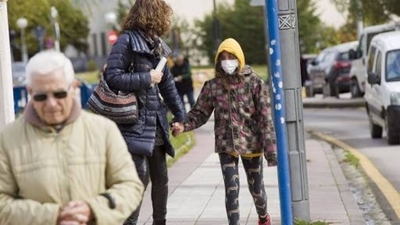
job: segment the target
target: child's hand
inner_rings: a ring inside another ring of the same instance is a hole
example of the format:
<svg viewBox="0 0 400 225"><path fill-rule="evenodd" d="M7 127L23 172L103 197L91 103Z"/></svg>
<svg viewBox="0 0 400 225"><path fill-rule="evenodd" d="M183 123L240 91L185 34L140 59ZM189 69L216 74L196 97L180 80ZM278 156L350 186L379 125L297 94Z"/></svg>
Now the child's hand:
<svg viewBox="0 0 400 225"><path fill-rule="evenodd" d="M276 145L273 145L265 151L264 152L264 157L267 161L269 167L276 166L277 166L277 158Z"/></svg>
<svg viewBox="0 0 400 225"><path fill-rule="evenodd" d="M269 155L267 159L268 167L270 167L277 166L278 162L277 161L276 155Z"/></svg>
<svg viewBox="0 0 400 225"><path fill-rule="evenodd" d="M172 134L174 137L180 134L184 131L184 127L183 123L182 123L175 122L171 124L171 128Z"/></svg>

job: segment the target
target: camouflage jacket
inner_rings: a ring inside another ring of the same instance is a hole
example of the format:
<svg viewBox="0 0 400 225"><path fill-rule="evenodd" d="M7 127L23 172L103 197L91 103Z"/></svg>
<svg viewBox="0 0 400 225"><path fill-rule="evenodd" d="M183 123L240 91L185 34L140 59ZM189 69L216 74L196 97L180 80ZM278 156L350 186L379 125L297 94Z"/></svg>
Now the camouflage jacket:
<svg viewBox="0 0 400 225"><path fill-rule="evenodd" d="M188 122L185 126L185 131L196 129L206 123L214 111L215 126L214 124L215 140L215 152L220 153L224 152L232 154L245 155L259 153L275 154L275 135L273 123L271 115L271 108L269 88L257 74L253 73L250 67L246 67L242 72L244 76L244 82L231 87L230 90L224 88L221 78L214 78L205 82L200 94L195 105L188 114Z"/></svg>

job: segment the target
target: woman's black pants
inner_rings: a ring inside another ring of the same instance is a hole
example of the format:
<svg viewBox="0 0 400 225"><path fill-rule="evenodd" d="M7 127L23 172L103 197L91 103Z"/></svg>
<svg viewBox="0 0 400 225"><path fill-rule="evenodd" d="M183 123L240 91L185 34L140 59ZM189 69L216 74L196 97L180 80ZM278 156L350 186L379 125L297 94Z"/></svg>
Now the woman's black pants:
<svg viewBox="0 0 400 225"><path fill-rule="evenodd" d="M142 155L138 155L132 154L132 158L135 164L138 175L141 180L146 188L147 188L150 179L152 183L151 188L151 196L153 211L153 225L164 225L167 211L168 185L168 175L167 170L166 155L165 151L162 146L156 146L151 157L149 157ZM125 222L124 225L137 225L141 205L140 205Z"/></svg>

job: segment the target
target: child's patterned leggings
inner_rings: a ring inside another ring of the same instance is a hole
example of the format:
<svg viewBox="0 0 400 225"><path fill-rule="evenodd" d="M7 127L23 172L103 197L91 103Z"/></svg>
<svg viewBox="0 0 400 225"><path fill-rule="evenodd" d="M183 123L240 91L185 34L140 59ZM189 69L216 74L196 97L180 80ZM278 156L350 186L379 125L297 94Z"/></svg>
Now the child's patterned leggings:
<svg viewBox="0 0 400 225"><path fill-rule="evenodd" d="M238 158L229 154L225 153L220 153L219 156L222 171L225 187L225 203L227 215L228 217L229 225L240 225L239 199L239 191L240 187L238 165ZM260 216L265 217L267 213L267 198L263 180L263 160L262 156L249 158L241 157L242 161L247 177L248 187L251 194L253 198L254 203L256 207L257 214Z"/></svg>

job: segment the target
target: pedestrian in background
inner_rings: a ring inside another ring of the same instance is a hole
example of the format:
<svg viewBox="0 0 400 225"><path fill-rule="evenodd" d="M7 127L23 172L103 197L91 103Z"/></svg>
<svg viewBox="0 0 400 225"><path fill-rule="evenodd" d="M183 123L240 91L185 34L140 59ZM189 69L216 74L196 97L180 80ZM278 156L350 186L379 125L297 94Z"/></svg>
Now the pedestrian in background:
<svg viewBox="0 0 400 225"><path fill-rule="evenodd" d="M175 136L184 131L189 131L197 128L205 124L214 111L215 129L215 150L219 155L220 162L225 186L225 204L229 225L240 225L239 200L238 202L240 185L239 181L238 162L240 157L247 176L248 186L254 202L259 219L258 225L271 225L271 220L267 210L267 197L263 180L263 154L267 160L269 166L276 166L276 155L275 134L272 120L269 91L264 82L252 70L249 66L245 66L245 59L244 54L238 42L231 38L223 41L219 47L215 59L215 78L205 82L195 105L188 114L188 122L183 126L174 122L171 129Z"/></svg>
<svg viewBox="0 0 400 225"><path fill-rule="evenodd" d="M27 224L31 225L56 224L102 224L106 225L121 224L138 206L142 198L143 186L130 159L126 144L114 122L99 116L81 110L81 104L75 99L74 73L71 61L61 53L53 50L47 50L39 53L30 59L26 67L27 89L32 100L28 104L22 116L12 123L6 126L0 133L0 224Z"/></svg>
<svg viewBox="0 0 400 225"><path fill-rule="evenodd" d="M187 58L185 60L185 58L182 54L178 54L176 58L173 67L171 68L171 72L173 75L175 80L175 84L178 92L180 96L182 102L184 105L184 96L186 95L187 98L191 108L193 107L195 103L193 86L192 77L191 67Z"/></svg>
<svg viewBox="0 0 400 225"><path fill-rule="evenodd" d="M162 225L166 223L168 188L168 179L166 153L173 157L175 153L169 138L169 126L165 104L175 117L175 122L182 124L187 118L181 101L175 86L173 77L167 65L160 71L154 70L162 56L167 58L171 51L169 47L159 38L170 30L172 10L164 0L136 0L122 24L123 31L114 45L108 58L106 72L104 78L110 88L114 90L126 93L135 93L138 101L138 123L125 125L117 124L124 137L136 166L139 176L146 188L151 178L152 186L151 192L153 211L153 224ZM137 224L140 207L130 217L124 224Z"/></svg>

